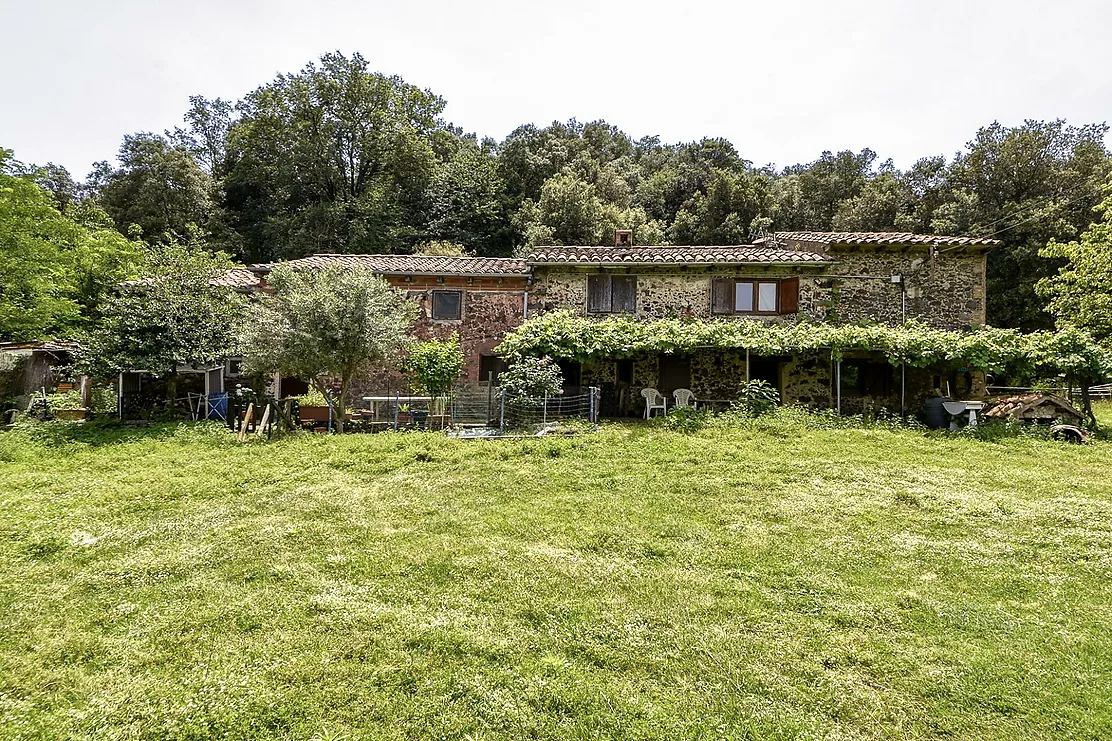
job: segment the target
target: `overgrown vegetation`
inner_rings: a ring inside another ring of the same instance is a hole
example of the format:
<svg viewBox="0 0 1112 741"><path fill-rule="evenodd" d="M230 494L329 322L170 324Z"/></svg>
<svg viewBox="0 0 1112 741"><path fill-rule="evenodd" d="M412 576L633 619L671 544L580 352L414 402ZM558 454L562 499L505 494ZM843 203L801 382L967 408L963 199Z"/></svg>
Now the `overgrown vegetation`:
<svg viewBox="0 0 1112 741"><path fill-rule="evenodd" d="M1105 738L1112 727L1112 623L1107 553L1112 552L1112 486L1107 478L1108 442L1074 447L1021 437L985 442L861 421L784 411L682 434L649 426L606 425L600 433L567 439L462 442L431 434L301 437L238 447L218 425L157 426L145 429L49 424L0 435L0 475L6 483L0 524L0 727L9 739L612 738L692 739L911 738Z"/></svg>

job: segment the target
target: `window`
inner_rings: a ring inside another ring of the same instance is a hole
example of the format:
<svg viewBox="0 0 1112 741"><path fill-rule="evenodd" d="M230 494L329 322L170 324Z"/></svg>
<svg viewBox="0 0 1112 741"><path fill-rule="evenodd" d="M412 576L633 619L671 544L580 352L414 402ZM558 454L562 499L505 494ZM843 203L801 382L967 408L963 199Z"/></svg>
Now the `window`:
<svg viewBox="0 0 1112 741"><path fill-rule="evenodd" d="M460 319L462 314L462 291L437 290L432 292L432 320L447 320Z"/></svg>
<svg viewBox="0 0 1112 741"><path fill-rule="evenodd" d="M587 278L587 313L633 313L636 309L636 276L610 275L592 275Z"/></svg>
<svg viewBox="0 0 1112 741"><path fill-rule="evenodd" d="M715 314L788 314L798 312L799 278L777 279L748 279L718 278L712 282L712 309Z"/></svg>
<svg viewBox="0 0 1112 741"><path fill-rule="evenodd" d="M616 375L618 383L633 384L634 364L632 359L622 359L617 361Z"/></svg>

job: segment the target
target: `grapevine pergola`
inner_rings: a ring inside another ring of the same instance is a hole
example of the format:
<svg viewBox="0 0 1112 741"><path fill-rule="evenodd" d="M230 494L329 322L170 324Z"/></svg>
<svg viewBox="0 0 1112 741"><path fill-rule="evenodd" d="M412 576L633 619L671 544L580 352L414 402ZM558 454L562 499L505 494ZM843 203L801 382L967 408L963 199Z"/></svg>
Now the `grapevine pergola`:
<svg viewBox="0 0 1112 741"><path fill-rule="evenodd" d="M498 350L509 361L528 356L544 356L581 361L604 358L626 358L650 353L683 354L700 349L738 349L764 355L779 355L826 350L836 362L847 352L873 352L883 354L892 365L924 368L943 364L958 364L988 372L1012 370L1066 375L1085 386L1112 374L1112 352L1095 342L1089 334L1078 329L1025 333L1016 330L985 327L964 331L935 329L914 321L901 325L839 325L815 323L777 324L756 320L715 319L711 320L679 319L638 320L628 315L594 319L559 310L530 319L504 338Z"/></svg>

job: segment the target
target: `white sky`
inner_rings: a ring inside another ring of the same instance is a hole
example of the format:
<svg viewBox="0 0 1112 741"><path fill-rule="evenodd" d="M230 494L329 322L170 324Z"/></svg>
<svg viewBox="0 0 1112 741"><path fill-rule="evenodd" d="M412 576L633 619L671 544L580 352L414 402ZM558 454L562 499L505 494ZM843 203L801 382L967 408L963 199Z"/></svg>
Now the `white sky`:
<svg viewBox="0 0 1112 741"><path fill-rule="evenodd" d="M282 72L294 72L326 51L361 52L375 69L432 90L449 101L445 117L466 130L501 139L520 123L605 119L635 137L657 134L667 143L724 135L750 160L781 166L813 160L824 150L871 148L905 168L920 156L957 152L982 124L1063 117L1077 125L1112 117L1112 3L1107 0L766 0L762 2L563 0L541 4L524 0L485 2L354 0L197 0L187 3L164 0L0 0L0 144L25 162L63 164L80 180L97 159L113 159L124 133L171 128L180 123L190 94L236 99Z"/></svg>

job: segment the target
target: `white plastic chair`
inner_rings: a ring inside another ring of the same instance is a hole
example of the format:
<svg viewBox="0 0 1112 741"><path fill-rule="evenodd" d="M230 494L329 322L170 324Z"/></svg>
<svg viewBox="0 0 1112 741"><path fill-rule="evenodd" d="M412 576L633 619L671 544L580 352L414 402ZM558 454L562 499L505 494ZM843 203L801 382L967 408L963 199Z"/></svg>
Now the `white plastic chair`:
<svg viewBox="0 0 1112 741"><path fill-rule="evenodd" d="M661 410L663 414L667 415L667 398L654 388L646 388L640 391L646 402L645 419L649 419L651 415L652 410L657 409Z"/></svg>
<svg viewBox="0 0 1112 741"><path fill-rule="evenodd" d="M675 399L674 408L685 407L693 406L694 395L692 391L688 389L681 388L674 390L673 395Z"/></svg>

